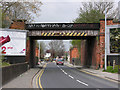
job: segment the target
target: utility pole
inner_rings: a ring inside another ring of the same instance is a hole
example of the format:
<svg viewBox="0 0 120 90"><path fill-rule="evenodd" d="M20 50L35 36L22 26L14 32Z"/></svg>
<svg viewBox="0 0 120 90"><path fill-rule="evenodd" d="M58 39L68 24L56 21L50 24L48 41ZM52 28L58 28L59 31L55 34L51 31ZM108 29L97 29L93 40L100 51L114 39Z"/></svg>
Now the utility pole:
<svg viewBox="0 0 120 90"><path fill-rule="evenodd" d="M105 70L107 70L107 49L106 51L107 47L107 43L106 45L107 42L106 37L107 39L106 34L107 36L106 32L107 28L106 30L107 22L106 21L107 17L106 12L106 6L105 8L105 61L104 59L105 65Z"/></svg>

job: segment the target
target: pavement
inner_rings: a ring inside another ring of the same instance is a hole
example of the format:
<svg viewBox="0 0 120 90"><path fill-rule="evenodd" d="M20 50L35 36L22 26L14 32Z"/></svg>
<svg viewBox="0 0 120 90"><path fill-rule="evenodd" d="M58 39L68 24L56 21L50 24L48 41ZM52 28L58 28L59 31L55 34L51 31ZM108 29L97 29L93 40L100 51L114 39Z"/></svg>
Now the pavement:
<svg viewBox="0 0 120 90"><path fill-rule="evenodd" d="M35 68L32 68L20 75L9 82L7 83L3 86L1 87L4 88L32 88L32 81L35 75L40 71L42 67L45 63L46 62L42 62L42 64L41 62L39 66L38 64Z"/></svg>
<svg viewBox="0 0 120 90"><path fill-rule="evenodd" d="M70 67L74 67L80 70L81 71L82 71L89 74L97 76L103 78L111 80L115 82L120 82L120 74L115 73L103 72L103 69L95 70L96 69L86 68L82 68L81 66L77 65L73 65L68 62L65 62L65 66L66 65Z"/></svg>

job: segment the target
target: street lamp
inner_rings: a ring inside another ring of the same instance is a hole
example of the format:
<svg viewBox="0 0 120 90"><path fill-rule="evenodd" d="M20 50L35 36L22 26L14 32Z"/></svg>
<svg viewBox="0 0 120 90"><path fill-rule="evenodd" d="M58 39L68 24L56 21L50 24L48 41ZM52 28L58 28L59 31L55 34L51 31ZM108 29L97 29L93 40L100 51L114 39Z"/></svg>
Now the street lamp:
<svg viewBox="0 0 120 90"><path fill-rule="evenodd" d="M107 49L106 51L107 47L107 43L106 45L107 41L106 38L107 38L106 34L107 36L106 31L107 29L106 28L107 24L106 19L107 18L106 11L106 6L105 8L105 62L104 60L105 64L105 70L107 70Z"/></svg>
<svg viewBox="0 0 120 90"><path fill-rule="evenodd" d="M40 59L40 40L39 42L39 61Z"/></svg>

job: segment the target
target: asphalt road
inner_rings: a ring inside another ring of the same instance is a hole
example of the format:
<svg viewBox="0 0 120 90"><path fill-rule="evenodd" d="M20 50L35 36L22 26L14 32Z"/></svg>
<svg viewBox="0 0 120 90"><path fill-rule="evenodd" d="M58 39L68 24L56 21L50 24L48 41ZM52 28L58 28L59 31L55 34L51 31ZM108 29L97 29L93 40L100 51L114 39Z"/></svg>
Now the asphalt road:
<svg viewBox="0 0 120 90"><path fill-rule="evenodd" d="M97 90L102 90L100 89L104 90L101 88L111 88L112 90L116 90L113 88L118 88L118 84L114 82L109 81L105 79L100 78L89 74L87 74L78 70L79 69L69 67L64 65L63 66L61 65L56 65L56 64L52 62L53 63L48 63L44 69L44 71L40 73L39 72L37 77L36 75L36 82L39 84L33 84L35 85L39 85L36 87L40 88L44 88L42 89L47 88L74 88L72 89L77 88L100 88ZM109 90L111 89L107 89Z"/></svg>

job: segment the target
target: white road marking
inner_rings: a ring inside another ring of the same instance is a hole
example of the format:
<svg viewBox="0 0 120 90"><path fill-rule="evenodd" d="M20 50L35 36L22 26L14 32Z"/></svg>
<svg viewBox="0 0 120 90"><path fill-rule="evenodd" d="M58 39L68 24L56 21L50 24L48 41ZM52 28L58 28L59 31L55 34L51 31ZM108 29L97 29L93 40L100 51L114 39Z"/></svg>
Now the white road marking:
<svg viewBox="0 0 120 90"><path fill-rule="evenodd" d="M63 69L63 73L67 75L67 74Z"/></svg>
<svg viewBox="0 0 120 90"><path fill-rule="evenodd" d="M75 78L70 75L67 75L71 78L73 79Z"/></svg>
<svg viewBox="0 0 120 90"><path fill-rule="evenodd" d="M65 72L63 69L62 72Z"/></svg>
<svg viewBox="0 0 120 90"><path fill-rule="evenodd" d="M87 86L89 85L79 80L75 80L78 82Z"/></svg>
<svg viewBox="0 0 120 90"><path fill-rule="evenodd" d="M67 75L67 73L65 72L63 73Z"/></svg>

